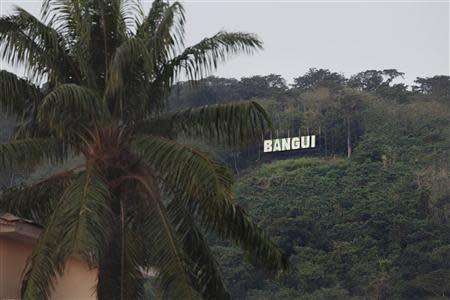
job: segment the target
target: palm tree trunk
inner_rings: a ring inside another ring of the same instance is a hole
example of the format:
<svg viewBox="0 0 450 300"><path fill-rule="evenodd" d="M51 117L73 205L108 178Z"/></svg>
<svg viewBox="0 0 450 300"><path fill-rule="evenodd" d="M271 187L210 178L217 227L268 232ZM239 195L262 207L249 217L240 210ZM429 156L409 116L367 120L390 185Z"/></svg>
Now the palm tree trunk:
<svg viewBox="0 0 450 300"><path fill-rule="evenodd" d="M102 300L117 299L121 299L121 285L122 251L121 243L122 239L121 228L121 206L119 197L115 197L116 199L112 202L113 222L114 222L110 229L111 230L110 239L106 251L99 261L98 274L97 299ZM116 190L116 195L120 193L120 192Z"/></svg>
<svg viewBox="0 0 450 300"><path fill-rule="evenodd" d="M120 233L115 228L106 252L104 256L100 259L98 271L97 299L102 300L116 299L120 299L121 292L120 290L121 282L120 278L121 272L121 264L120 237Z"/></svg>

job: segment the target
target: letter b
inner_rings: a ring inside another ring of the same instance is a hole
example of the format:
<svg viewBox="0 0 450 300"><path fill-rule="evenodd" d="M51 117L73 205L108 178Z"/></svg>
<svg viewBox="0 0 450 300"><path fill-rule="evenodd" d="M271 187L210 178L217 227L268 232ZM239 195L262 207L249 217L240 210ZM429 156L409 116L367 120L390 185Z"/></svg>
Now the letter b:
<svg viewBox="0 0 450 300"><path fill-rule="evenodd" d="M272 140L264 140L264 152L272 152L272 142L273 144Z"/></svg>

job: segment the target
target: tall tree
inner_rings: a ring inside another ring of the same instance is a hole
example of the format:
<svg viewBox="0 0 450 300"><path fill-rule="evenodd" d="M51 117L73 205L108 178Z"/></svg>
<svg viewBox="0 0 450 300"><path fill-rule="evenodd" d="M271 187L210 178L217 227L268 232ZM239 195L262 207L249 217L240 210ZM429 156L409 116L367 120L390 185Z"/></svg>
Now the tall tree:
<svg viewBox="0 0 450 300"><path fill-rule="evenodd" d="M403 78L404 73L399 71L395 69L385 69L383 70L367 70L356 74L351 77L348 82L348 86L364 91L373 92L383 97L394 100L400 102L405 102L409 94L406 85L402 83L392 83L398 78Z"/></svg>
<svg viewBox="0 0 450 300"><path fill-rule="evenodd" d="M332 89L343 87L347 81L345 77L341 74L335 72L331 72L327 69L322 69L310 68L307 73L300 77L294 78L294 82L291 86L295 89L298 89L302 91L323 87L326 87Z"/></svg>
<svg viewBox="0 0 450 300"><path fill-rule="evenodd" d="M339 105L339 111L345 124L346 137L347 151L347 157L350 158L352 154L353 150L353 145L354 141L352 139L354 128L358 121L362 112L362 95L356 91L349 89L343 89L337 97Z"/></svg>
<svg viewBox="0 0 450 300"><path fill-rule="evenodd" d="M417 77L415 81L416 85L413 86L413 91L425 94L443 98L447 100L450 95L450 76L440 75L435 76L426 78Z"/></svg>
<svg viewBox="0 0 450 300"><path fill-rule="evenodd" d="M13 14L0 18L1 57L10 64L24 66L28 73L27 79L22 79L6 71L0 71L0 106L7 114L17 116L19 121L11 141L0 145L0 164L33 166L44 161L62 162L79 155L84 159L81 165L31 185L7 190L1 195L0 210L33 219L45 228L28 262L21 291L21 299L41 299L50 297L55 276L63 273L66 259L72 255L82 256L91 266L98 266L98 299L136 299L144 297L143 274L150 269L157 272L162 296L171 299L229 299L216 264L205 241L200 226L234 241L253 257L252 261L271 272L283 271L287 265L286 257L249 218L244 210L233 202L232 176L226 167L195 147L177 142L176 137L181 134L231 146L241 145L259 136L269 122L264 110L254 102L233 103L170 113L165 110L167 95L181 72L194 81L207 75L233 54L251 53L263 46L254 34L221 32L187 48L183 48L184 26L185 21L182 4L156 0L147 15L143 13L139 2L132 0L44 0L41 20L17 6Z"/></svg>
<svg viewBox="0 0 450 300"><path fill-rule="evenodd" d="M285 81L281 75L271 74L264 76L259 76L245 77L241 78L240 84L241 94L243 99L250 99L256 97L269 97L286 91L288 88Z"/></svg>
<svg viewBox="0 0 450 300"><path fill-rule="evenodd" d="M383 71L377 70L365 70L367 71L360 72L352 76L349 80L348 85L351 87L366 91L376 91L383 84L384 80L383 75Z"/></svg>

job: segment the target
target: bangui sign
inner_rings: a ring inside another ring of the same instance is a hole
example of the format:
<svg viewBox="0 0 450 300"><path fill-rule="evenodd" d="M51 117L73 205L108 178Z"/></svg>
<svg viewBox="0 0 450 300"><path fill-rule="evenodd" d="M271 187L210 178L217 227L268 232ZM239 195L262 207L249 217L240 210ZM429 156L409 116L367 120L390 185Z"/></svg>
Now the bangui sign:
<svg viewBox="0 0 450 300"><path fill-rule="evenodd" d="M316 147L316 135L309 135L307 136L296 137L288 138L274 139L264 140L264 145L263 145L265 153L270 152L274 152L294 150L314 148Z"/></svg>

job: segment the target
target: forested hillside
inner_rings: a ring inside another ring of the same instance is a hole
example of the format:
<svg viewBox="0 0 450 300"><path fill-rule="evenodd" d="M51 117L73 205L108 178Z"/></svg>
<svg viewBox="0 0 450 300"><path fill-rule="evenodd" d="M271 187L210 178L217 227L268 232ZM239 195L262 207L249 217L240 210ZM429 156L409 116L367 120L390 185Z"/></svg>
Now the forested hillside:
<svg viewBox="0 0 450 300"><path fill-rule="evenodd" d="M265 108L273 120L273 129L266 137L278 135L282 137L308 131L319 136L320 143L316 150L263 154L259 144L243 149L230 151L218 149L217 153L231 165L239 175L236 188L237 199L260 224L291 257L292 269L288 275L275 281L250 266L239 251L212 238L214 249L223 268L224 276L235 299L442 299L450 297L450 234L449 151L449 120L450 86L449 77L418 78L414 86L410 87L394 82L402 74L396 70L366 71L347 78L327 70L311 69L308 73L295 79L293 86L288 86L280 76L274 75L236 79L208 78L192 89L188 83L179 84L172 98L173 107L188 107L232 101L255 100Z"/></svg>
<svg viewBox="0 0 450 300"><path fill-rule="evenodd" d="M446 129L450 99L450 84L448 76L436 76L428 78L418 78L413 86L409 87L402 83L396 83L404 74L396 70L368 70L347 78L340 74L322 69L310 69L307 73L295 79L293 85L287 85L285 80L279 75L256 76L239 80L210 77L192 86L188 81L177 85L171 96L172 109L175 110L233 101L252 100L261 104L269 114L273 123L272 130L267 132L265 138L294 136L300 134L309 133L318 135L318 148L314 151L305 151L261 155L262 145L251 145L245 149L218 151L220 155L232 165L238 173L240 168L252 166L258 161L312 155L326 157L335 155L342 156L350 156L355 147L365 135L372 135L370 139L381 138L401 139L393 143L395 147L407 137L419 139L428 144L438 143L447 136L442 131ZM384 153L386 160L394 153Z"/></svg>
<svg viewBox="0 0 450 300"><path fill-rule="evenodd" d="M396 70L368 70L347 78L340 74L327 70L310 69L307 73L295 79L291 86L279 75L256 76L239 80L211 77L196 83L179 82L170 96L171 111L233 101L253 100L262 105L272 119L272 130L268 130L265 137L286 137L308 132L317 135L319 145L314 150L264 154L260 143L241 149L227 149L204 144L234 170L237 176L235 191L237 200L261 225L290 257L292 271L276 280L252 267L237 249L210 236L210 240L222 268L224 280L235 299L439 299L450 298L450 193L449 189L450 103L450 80L448 76L420 78L410 87L398 82L403 74ZM2 170L1 185L8 186L18 178L18 170ZM3 121L1 139L11 133L12 121ZM33 175L48 172L52 166L35 170Z"/></svg>
<svg viewBox="0 0 450 300"><path fill-rule="evenodd" d="M292 272L278 282L271 281L243 262L235 248L219 244L215 248L225 269L225 278L237 299L347 299L353 297L357 299L437 299L450 296L450 202L448 196L448 173L444 166L419 172L412 161L398 161L387 164L368 153L364 153L364 147L357 147L354 160L313 158L290 159L263 165L241 177L236 188L238 199L269 233L282 248L291 256Z"/></svg>

